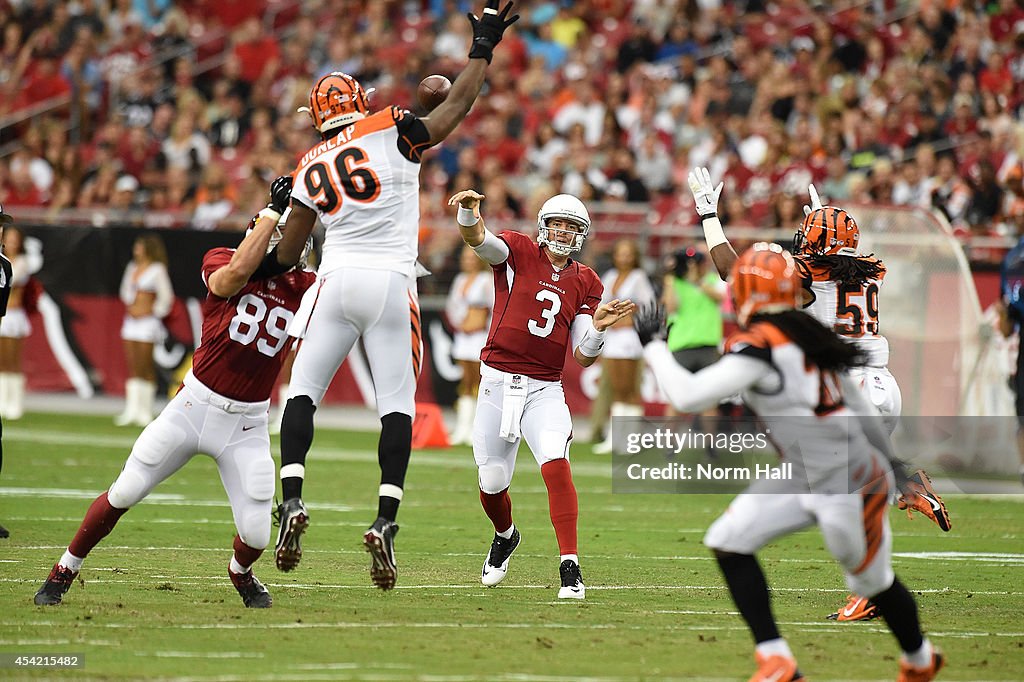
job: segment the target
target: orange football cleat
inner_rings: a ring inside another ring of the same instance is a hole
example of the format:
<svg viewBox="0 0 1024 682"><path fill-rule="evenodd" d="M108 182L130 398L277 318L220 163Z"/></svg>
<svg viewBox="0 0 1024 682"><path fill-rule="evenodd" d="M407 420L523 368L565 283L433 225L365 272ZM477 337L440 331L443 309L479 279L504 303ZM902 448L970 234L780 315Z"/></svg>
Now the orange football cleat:
<svg viewBox="0 0 1024 682"><path fill-rule="evenodd" d="M912 518L912 510L916 510L936 523L945 533L951 529L951 521L942 498L933 489L930 479L924 470L919 470L909 477L909 483L898 499L898 508L907 511L908 518Z"/></svg>
<svg viewBox="0 0 1024 682"><path fill-rule="evenodd" d="M747 682L806 682L806 678L798 671L795 659L780 655L765 656L755 652L755 657L759 668Z"/></svg>
<svg viewBox="0 0 1024 682"><path fill-rule="evenodd" d="M830 620L844 621L871 620L880 617L881 615L876 605L867 598L852 594L848 596L846 605L827 617Z"/></svg>
<svg viewBox="0 0 1024 682"><path fill-rule="evenodd" d="M904 660L900 660L900 671L896 682L930 682L935 679L936 675L943 667L945 662L942 654L938 649L934 649L932 655L931 665L921 668L915 667Z"/></svg>

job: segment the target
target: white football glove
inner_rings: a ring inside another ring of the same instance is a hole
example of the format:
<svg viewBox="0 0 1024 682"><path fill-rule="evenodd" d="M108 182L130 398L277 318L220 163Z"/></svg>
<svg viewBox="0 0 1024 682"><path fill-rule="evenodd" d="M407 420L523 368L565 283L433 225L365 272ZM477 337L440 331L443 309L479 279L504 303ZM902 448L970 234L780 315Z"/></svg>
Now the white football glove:
<svg viewBox="0 0 1024 682"><path fill-rule="evenodd" d="M720 182L717 187L713 186L709 171L703 167L699 167L689 172L688 177L689 186L694 197L696 212L702 219L716 215L719 198L724 186L724 182Z"/></svg>
<svg viewBox="0 0 1024 682"><path fill-rule="evenodd" d="M803 212L806 217L816 210L823 208L822 204L816 189L812 183L808 187L810 199L810 205L803 205Z"/></svg>

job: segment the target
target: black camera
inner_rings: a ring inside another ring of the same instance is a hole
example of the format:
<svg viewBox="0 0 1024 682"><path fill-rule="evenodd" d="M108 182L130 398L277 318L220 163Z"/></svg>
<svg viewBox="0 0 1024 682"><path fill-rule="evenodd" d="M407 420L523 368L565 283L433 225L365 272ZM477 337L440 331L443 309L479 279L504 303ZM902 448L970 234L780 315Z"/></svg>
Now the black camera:
<svg viewBox="0 0 1024 682"><path fill-rule="evenodd" d="M681 279L685 279L691 266L696 266L703 262L705 258L704 254L698 251L692 246L674 252L667 260L667 270L671 271L674 277Z"/></svg>

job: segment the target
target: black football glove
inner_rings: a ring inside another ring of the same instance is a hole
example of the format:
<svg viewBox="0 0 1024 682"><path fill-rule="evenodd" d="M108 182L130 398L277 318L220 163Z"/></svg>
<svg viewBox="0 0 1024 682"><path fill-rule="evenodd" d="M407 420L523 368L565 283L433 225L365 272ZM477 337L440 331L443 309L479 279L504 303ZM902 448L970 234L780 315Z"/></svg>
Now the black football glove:
<svg viewBox="0 0 1024 682"><path fill-rule="evenodd" d="M288 207L290 203L290 198L293 182L293 178L289 175L282 175L273 181L270 188L270 201L266 207L280 214L284 212Z"/></svg>
<svg viewBox="0 0 1024 682"><path fill-rule="evenodd" d="M517 14L507 18L513 7L513 2L509 1L499 13L497 9L499 0L487 0L482 19L471 13L466 13L472 25L473 35L473 41L469 54L469 58L484 58L490 64L493 54L493 49L501 41L504 31L521 17Z"/></svg>
<svg viewBox="0 0 1024 682"><path fill-rule="evenodd" d="M663 307L659 304L650 304L641 307L634 314L633 322L641 343L645 346L654 340L662 340L666 339L665 316Z"/></svg>

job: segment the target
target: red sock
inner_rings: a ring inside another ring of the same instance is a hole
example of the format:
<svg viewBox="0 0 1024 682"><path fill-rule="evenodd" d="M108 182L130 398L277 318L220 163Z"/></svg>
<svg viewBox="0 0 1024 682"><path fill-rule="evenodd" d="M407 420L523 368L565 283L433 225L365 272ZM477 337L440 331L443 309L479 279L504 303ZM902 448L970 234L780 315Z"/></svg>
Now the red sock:
<svg viewBox="0 0 1024 682"><path fill-rule="evenodd" d="M506 532L513 524L511 512L512 506L510 497L507 488L498 493L492 494L480 490L480 498L483 509L493 524L496 532Z"/></svg>
<svg viewBox="0 0 1024 682"><path fill-rule="evenodd" d="M107 492L103 492L90 506L68 549L71 554L80 558L85 558L88 554L101 540L107 536L127 509L118 509L109 504Z"/></svg>
<svg viewBox="0 0 1024 682"><path fill-rule="evenodd" d="M264 550L256 549L249 546L242 541L240 537L236 534L233 545L234 553L234 557L238 564L244 567L251 567L259 558Z"/></svg>
<svg viewBox="0 0 1024 682"><path fill-rule="evenodd" d="M571 470L568 460L563 458L545 463L540 469L548 491L549 511L561 555L577 554L577 531L578 509L577 493L572 480Z"/></svg>

